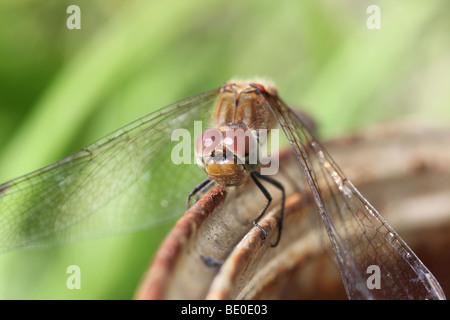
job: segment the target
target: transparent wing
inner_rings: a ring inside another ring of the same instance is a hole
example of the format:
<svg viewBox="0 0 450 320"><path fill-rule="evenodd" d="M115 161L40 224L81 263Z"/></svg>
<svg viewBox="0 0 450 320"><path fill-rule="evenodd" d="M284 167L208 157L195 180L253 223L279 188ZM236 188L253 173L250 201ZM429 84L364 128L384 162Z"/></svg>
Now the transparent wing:
<svg viewBox="0 0 450 320"><path fill-rule="evenodd" d="M445 299L444 294L437 281L431 273L393 229L359 192L345 176L327 152L305 127L295 113L279 99L267 96L266 99L295 152L304 175L301 179L306 178L306 183L310 185L312 192L332 245L343 280L347 295L351 299Z"/></svg>
<svg viewBox="0 0 450 320"><path fill-rule="evenodd" d="M34 172L0 185L0 252L15 248L48 245L138 230L172 219L185 211L185 197L193 186L204 174L193 161L186 165L176 165L170 161L172 149L179 141L171 141L171 136L174 129L185 128L192 136L194 120L199 120L209 124L211 110L219 92L217 89L185 99L154 112L108 135L89 146L48 166ZM189 141L188 146L194 145Z"/></svg>

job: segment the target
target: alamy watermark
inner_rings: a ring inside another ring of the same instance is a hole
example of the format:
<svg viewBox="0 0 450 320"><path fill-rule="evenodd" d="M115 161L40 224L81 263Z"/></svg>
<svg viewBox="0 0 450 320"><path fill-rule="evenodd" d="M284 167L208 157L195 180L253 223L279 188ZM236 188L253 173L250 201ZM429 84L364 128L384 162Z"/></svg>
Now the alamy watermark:
<svg viewBox="0 0 450 320"><path fill-rule="evenodd" d="M380 267L377 265L369 265L366 270L366 273L371 275L367 278L366 283L366 285L369 290L376 289L381 289L381 276Z"/></svg>
<svg viewBox="0 0 450 320"><path fill-rule="evenodd" d="M77 265L69 265L66 270L66 273L70 274L66 281L66 285L68 289L72 290L77 289L81 289L81 270L79 266Z"/></svg>
<svg viewBox="0 0 450 320"><path fill-rule="evenodd" d="M372 30L377 29L381 29L381 11L379 6L377 5L371 5L367 7L366 12L368 14L370 14L366 21L366 25L368 29Z"/></svg>
<svg viewBox="0 0 450 320"><path fill-rule="evenodd" d="M77 29L81 29L81 10L79 6L75 5L71 5L67 7L66 12L66 13L70 14L66 21L66 25L69 30Z"/></svg>

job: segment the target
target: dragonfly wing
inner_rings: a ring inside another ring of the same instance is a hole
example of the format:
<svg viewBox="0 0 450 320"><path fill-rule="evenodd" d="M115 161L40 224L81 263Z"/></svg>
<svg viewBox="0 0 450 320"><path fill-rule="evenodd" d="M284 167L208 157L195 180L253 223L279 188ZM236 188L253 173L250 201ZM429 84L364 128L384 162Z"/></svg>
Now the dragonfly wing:
<svg viewBox="0 0 450 320"><path fill-rule="evenodd" d="M312 192L332 245L343 280L347 295L351 299L445 299L444 293L432 274L408 246L384 219L358 191L345 176L324 148L305 127L295 113L284 103L280 99L266 96L267 102L270 106L280 126L286 135L297 157L307 183L311 188Z"/></svg>
<svg viewBox="0 0 450 320"><path fill-rule="evenodd" d="M176 165L170 161L172 149L179 141L171 141L171 136L174 129L184 128L192 133L194 120L209 122L210 112L219 92L218 89L191 97L165 107L139 119L108 135L87 147L46 167L8 182L0 186L0 251L23 247L40 246L133 231L151 226L173 218L184 212L185 196L192 187L191 183L205 174L194 163L190 165Z"/></svg>

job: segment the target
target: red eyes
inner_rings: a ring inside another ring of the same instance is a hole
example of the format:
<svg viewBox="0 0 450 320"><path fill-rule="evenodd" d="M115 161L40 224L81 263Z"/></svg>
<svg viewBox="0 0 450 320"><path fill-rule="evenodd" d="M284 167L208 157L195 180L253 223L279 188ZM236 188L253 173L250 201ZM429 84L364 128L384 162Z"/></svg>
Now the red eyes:
<svg viewBox="0 0 450 320"><path fill-rule="evenodd" d="M241 128L237 128L235 129L230 129L226 131L223 142L226 147L239 157L242 158L248 155L252 151L257 149L257 142L255 137L250 130L245 130Z"/></svg>
<svg viewBox="0 0 450 320"><path fill-rule="evenodd" d="M230 128L224 133L215 128L211 128L204 131L197 141L195 147L195 151L198 155L207 156L214 152L224 153L228 150L240 158L243 158L253 151L257 149L257 142L255 137L251 131L240 128Z"/></svg>
<svg viewBox="0 0 450 320"><path fill-rule="evenodd" d="M204 131L200 137L198 139L195 146L195 150L196 154L203 156L205 156L211 154L216 148L220 143L222 139L222 134L218 129L212 128Z"/></svg>

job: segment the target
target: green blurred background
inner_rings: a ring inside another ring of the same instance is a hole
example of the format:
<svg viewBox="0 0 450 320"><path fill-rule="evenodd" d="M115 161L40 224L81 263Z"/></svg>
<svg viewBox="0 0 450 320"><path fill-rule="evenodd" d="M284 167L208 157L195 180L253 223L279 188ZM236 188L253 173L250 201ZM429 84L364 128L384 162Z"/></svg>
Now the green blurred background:
<svg viewBox="0 0 450 320"><path fill-rule="evenodd" d="M383 0L219 1L196 0L184 1L123 1L1 0L0 5L0 180L5 181L43 166L85 146L112 131L151 111L182 98L217 87L232 77L246 78L260 76L273 79L283 100L301 107L317 120L321 137L325 139L378 122L413 117L431 125L450 127L450 3L446 0L405 0L391 1ZM83 242L46 249L20 250L0 255L0 299L130 299L156 248L171 226L167 225L134 234ZM82 290L68 290L66 269L71 263L81 267ZM81 30L68 30L66 8L73 3L81 7ZM370 15L365 10L374 3L381 9L381 29L370 30L365 23Z"/></svg>

